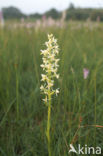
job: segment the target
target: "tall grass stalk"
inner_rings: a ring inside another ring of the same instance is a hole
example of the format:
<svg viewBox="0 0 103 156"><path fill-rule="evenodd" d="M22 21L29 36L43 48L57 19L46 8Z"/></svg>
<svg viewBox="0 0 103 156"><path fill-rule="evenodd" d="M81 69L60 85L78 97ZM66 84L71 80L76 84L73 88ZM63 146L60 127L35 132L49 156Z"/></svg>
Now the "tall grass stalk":
<svg viewBox="0 0 103 156"><path fill-rule="evenodd" d="M17 121L19 118L19 90L18 92L19 86L18 73L17 68L16 70L16 105L17 117Z"/></svg>

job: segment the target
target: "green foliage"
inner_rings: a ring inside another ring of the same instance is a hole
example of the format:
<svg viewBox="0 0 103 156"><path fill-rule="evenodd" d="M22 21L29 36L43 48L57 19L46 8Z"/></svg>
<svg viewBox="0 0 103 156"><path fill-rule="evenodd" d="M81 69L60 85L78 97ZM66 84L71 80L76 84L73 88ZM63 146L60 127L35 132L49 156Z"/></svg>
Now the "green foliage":
<svg viewBox="0 0 103 156"><path fill-rule="evenodd" d="M103 34L102 24L96 28L93 27L93 23L91 23L92 30L87 28L73 29L73 25L67 27L67 29L63 28L51 28L34 30L36 29L7 29L9 28L0 29L0 95L0 156L48 156L47 143L45 135L47 116L47 109L42 101L43 95L40 94L41 74L42 69L40 67L42 60L40 53L40 50L46 48L43 44L47 39L47 33L53 33L58 40L58 42L60 49L60 69L59 67L60 78L55 87L60 88L60 93L58 97L53 96L52 100L51 133L52 143L51 145L53 156L68 156L68 148L78 128L80 116L82 117L82 121L81 125L90 124L90 125L97 124L102 125L103 123L103 60ZM75 141L74 145L76 148L78 143L82 145L86 144L89 146L99 146L103 149L103 128L98 128L84 127L86 128L81 128ZM89 76L85 81L83 77L83 68L88 68L90 72ZM17 118L17 103L19 106L19 115ZM77 26L78 22L74 24Z"/></svg>
<svg viewBox="0 0 103 156"><path fill-rule="evenodd" d="M9 19L17 18L26 17L26 15L25 15L18 9L14 7L7 7L9 8L4 8L2 9L5 20L6 19L10 18Z"/></svg>
<svg viewBox="0 0 103 156"><path fill-rule="evenodd" d="M69 20L67 19L78 20L84 20L88 19L91 15L92 11L92 9L82 9L79 8L75 9L68 9L67 11L67 15L66 19Z"/></svg>
<svg viewBox="0 0 103 156"><path fill-rule="evenodd" d="M91 20L96 21L99 17L100 21L103 21L103 10L93 10L93 12L91 14Z"/></svg>
<svg viewBox="0 0 103 156"><path fill-rule="evenodd" d="M41 14L37 13L33 14L30 14L29 17L32 18L39 19L43 16Z"/></svg>
<svg viewBox="0 0 103 156"><path fill-rule="evenodd" d="M53 17L51 18L56 19L60 18L60 12L59 12L55 9L54 8L52 9L51 10L46 12L45 15L48 17Z"/></svg>
<svg viewBox="0 0 103 156"><path fill-rule="evenodd" d="M75 6L71 3L70 2L69 9L70 10L76 9L75 8Z"/></svg>

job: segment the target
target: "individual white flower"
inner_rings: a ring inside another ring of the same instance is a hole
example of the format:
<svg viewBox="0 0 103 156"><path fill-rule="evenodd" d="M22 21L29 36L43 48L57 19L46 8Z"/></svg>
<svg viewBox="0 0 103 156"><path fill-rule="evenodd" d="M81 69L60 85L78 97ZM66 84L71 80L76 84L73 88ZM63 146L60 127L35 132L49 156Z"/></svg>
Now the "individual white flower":
<svg viewBox="0 0 103 156"><path fill-rule="evenodd" d="M46 50L41 50L41 54L45 56L47 55L48 51Z"/></svg>
<svg viewBox="0 0 103 156"><path fill-rule="evenodd" d="M51 88L53 85L54 84L52 80L51 82L48 82L47 88Z"/></svg>
<svg viewBox="0 0 103 156"><path fill-rule="evenodd" d="M43 99L43 100L46 104L48 100L46 95L45 99Z"/></svg>
<svg viewBox="0 0 103 156"><path fill-rule="evenodd" d="M42 78L41 81L44 81L48 79L46 75L42 74L41 73Z"/></svg>
<svg viewBox="0 0 103 156"><path fill-rule="evenodd" d="M56 43L57 43L57 38L56 40L53 36L53 42Z"/></svg>
<svg viewBox="0 0 103 156"><path fill-rule="evenodd" d="M55 90L56 96L59 94L59 89L57 89Z"/></svg>
<svg viewBox="0 0 103 156"><path fill-rule="evenodd" d="M53 68L51 71L54 73L54 77L55 76L57 72L57 68Z"/></svg>
<svg viewBox="0 0 103 156"><path fill-rule="evenodd" d="M59 78L59 74L56 74L56 78L58 79Z"/></svg>
<svg viewBox="0 0 103 156"><path fill-rule="evenodd" d="M42 85L41 84L40 90L43 91L44 90L44 86Z"/></svg>
<svg viewBox="0 0 103 156"><path fill-rule="evenodd" d="M43 68L45 68L45 65L43 64L39 65Z"/></svg>
<svg viewBox="0 0 103 156"><path fill-rule="evenodd" d="M56 59L55 62L56 63L58 63L60 59Z"/></svg>
<svg viewBox="0 0 103 156"><path fill-rule="evenodd" d="M52 55L49 56L47 57L54 60L55 58L55 54L50 54Z"/></svg>

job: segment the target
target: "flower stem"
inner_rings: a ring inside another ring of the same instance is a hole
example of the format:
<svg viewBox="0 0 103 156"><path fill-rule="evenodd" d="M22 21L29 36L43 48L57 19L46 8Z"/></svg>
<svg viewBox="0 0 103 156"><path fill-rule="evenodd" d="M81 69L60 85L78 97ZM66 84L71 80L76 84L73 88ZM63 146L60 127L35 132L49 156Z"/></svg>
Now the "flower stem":
<svg viewBox="0 0 103 156"><path fill-rule="evenodd" d="M48 109L48 113L47 126L47 131L46 132L48 144L48 150L49 156L51 156L51 146L50 133L50 127L51 113L51 94L49 92L48 98L49 102Z"/></svg>

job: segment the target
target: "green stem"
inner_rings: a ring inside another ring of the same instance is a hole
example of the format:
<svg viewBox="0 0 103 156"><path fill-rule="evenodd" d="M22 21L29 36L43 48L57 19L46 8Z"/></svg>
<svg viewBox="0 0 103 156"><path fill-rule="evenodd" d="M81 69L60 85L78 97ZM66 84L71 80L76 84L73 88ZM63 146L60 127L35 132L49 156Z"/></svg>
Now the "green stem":
<svg viewBox="0 0 103 156"><path fill-rule="evenodd" d="M94 87L95 100L94 105L95 103L94 110L95 108L94 113L95 114L94 121L94 122L96 126L96 119L97 121L96 116L97 118L96 105L97 102L96 97L96 74L95 74ZM95 143L96 145L96 128L95 126L94 136L95 141L94 139Z"/></svg>
<svg viewBox="0 0 103 156"><path fill-rule="evenodd" d="M19 104L18 99L19 95L18 90L18 83L19 85L18 79L18 75L16 71L16 99L17 111L17 121L19 118Z"/></svg>
<svg viewBox="0 0 103 156"><path fill-rule="evenodd" d="M48 144L48 150L49 156L51 156L51 146L50 133L50 127L51 113L51 94L49 92L48 98L49 102L48 109L48 113L47 126L47 131L46 132Z"/></svg>

